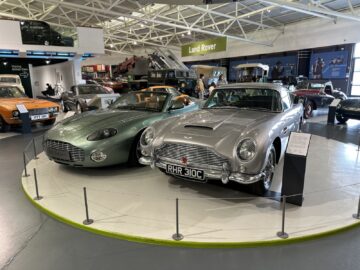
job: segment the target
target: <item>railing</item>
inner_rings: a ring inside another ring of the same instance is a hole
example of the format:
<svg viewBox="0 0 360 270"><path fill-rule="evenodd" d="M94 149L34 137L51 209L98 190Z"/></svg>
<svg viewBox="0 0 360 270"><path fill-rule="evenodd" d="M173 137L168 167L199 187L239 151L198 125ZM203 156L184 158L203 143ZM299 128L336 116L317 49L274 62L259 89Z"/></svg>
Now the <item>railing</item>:
<svg viewBox="0 0 360 270"><path fill-rule="evenodd" d="M277 214L267 216L278 220L274 224L281 224L278 228L270 227L274 231L273 235L283 239L290 237L290 233L286 231L287 211L287 199L294 196L303 196L306 198L317 198L320 200L325 193L333 191L340 192L352 189L351 201L357 201L354 205L354 212L351 218L360 220L360 196L353 193L360 194L360 181L355 183L324 189L298 194L294 194L290 196L280 195L260 197L255 196L239 197L211 197L185 198L166 198L162 199L156 198L147 198L146 200L152 201L161 200L165 203L173 205L174 215L174 233L171 238L177 241L187 238L181 232L181 218L189 213L184 212L184 208L191 211L193 204L204 204L208 205L213 200L218 200L237 201L246 203L246 201L257 199L261 199L261 202L268 200L262 207L269 207L271 212L274 208ZM23 155L24 161L24 177L33 177L36 195L33 200L46 200L46 194L42 194L38 181L37 169L34 167L32 172L28 172L27 163L33 159L38 159L38 155L43 151L43 136L33 137L33 140L25 147ZM92 204L96 204L95 199L91 198L89 205L87 190L94 191L101 191L94 188L89 188L83 187L82 193L79 189L78 197L83 197L84 204L83 208L85 218L83 222L84 225L89 225L98 222L89 209ZM142 197L142 194L126 194L126 192L117 194L120 196ZM97 205L106 208L106 201L100 201ZM255 221L251 223L259 226L259 230L263 229L264 224L257 224ZM241 208L241 204L230 207L235 207L238 213ZM359 144L356 151L360 151L360 140ZM221 210L214 210L214 212L218 211L221 216ZM167 217L168 222L173 217ZM300 223L302 216L298 216ZM198 213L190 213L190 215L195 215ZM113 193L118 191L109 191ZM211 211L207 209L203 211ZM182 208L185 204L186 207ZM345 195L348 196L347 192Z"/></svg>

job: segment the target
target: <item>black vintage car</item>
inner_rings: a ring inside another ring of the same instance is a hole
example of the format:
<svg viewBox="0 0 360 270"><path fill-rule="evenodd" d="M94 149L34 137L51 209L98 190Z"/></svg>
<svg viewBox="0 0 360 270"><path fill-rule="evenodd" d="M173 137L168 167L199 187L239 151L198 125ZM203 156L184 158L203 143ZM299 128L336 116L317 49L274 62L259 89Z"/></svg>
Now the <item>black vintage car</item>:
<svg viewBox="0 0 360 270"><path fill-rule="evenodd" d="M194 91L196 84L197 78L195 72L192 70L185 70L167 69L162 70L155 70L149 71L148 78L148 85L151 86L166 85L175 87L182 92L190 96L194 96Z"/></svg>
<svg viewBox="0 0 360 270"><path fill-rule="evenodd" d="M67 37L62 35L56 31L52 29L48 23L42 21L29 20L25 21L21 21L20 26L23 44L36 45L64 46L73 47L74 45L74 41L71 37Z"/></svg>
<svg viewBox="0 0 360 270"><path fill-rule="evenodd" d="M356 98L358 99L347 99L340 102L336 110L336 118L341 124L346 123L348 119L353 119L360 120L360 98Z"/></svg>
<svg viewBox="0 0 360 270"><path fill-rule="evenodd" d="M107 90L103 86L97 85L85 84L76 85L71 87L69 91L66 91L61 94L61 99L62 109L65 113L70 110L76 111L78 113L88 110L87 102L88 102L98 94L109 94Z"/></svg>

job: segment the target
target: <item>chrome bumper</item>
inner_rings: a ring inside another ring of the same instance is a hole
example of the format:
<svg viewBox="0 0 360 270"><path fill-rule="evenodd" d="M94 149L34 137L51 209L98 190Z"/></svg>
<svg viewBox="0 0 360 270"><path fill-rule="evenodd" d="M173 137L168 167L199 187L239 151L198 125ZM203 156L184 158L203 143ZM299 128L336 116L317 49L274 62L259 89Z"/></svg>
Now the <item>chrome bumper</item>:
<svg viewBox="0 0 360 270"><path fill-rule="evenodd" d="M210 179L221 180L225 185L229 181L233 181L242 184L251 184L257 182L262 178L264 174L260 173L255 175L251 175L235 172L227 172L223 170L214 169L210 168L198 168L194 166L187 166L196 169L203 170L206 179ZM183 166L185 165L168 162L164 162L160 160L155 161L152 157L142 157L138 160L140 164L150 166L153 168L157 167L166 170L166 166L169 164L172 165Z"/></svg>

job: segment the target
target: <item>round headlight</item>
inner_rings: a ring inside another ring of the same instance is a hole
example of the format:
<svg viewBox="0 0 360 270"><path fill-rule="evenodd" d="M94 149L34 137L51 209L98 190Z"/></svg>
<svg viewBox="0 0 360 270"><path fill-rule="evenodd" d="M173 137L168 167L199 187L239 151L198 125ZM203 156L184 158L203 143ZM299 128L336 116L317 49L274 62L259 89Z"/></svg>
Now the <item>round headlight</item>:
<svg viewBox="0 0 360 270"><path fill-rule="evenodd" d="M237 155L241 160L248 161L254 158L256 151L256 144L254 140L250 139L245 139L241 141L237 148Z"/></svg>
<svg viewBox="0 0 360 270"><path fill-rule="evenodd" d="M153 141L155 137L155 133L153 128L150 127L146 129L143 133L141 137L141 143L143 146L147 146L151 144Z"/></svg>
<svg viewBox="0 0 360 270"><path fill-rule="evenodd" d="M12 113L13 117L19 117L20 114L19 111L15 110L17 111L13 111Z"/></svg>

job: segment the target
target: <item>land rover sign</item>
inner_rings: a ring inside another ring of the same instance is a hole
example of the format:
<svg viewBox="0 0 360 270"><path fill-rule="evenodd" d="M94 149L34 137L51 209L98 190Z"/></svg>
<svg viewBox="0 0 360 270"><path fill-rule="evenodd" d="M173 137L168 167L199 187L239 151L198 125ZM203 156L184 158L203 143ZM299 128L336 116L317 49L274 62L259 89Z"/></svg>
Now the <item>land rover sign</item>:
<svg viewBox="0 0 360 270"><path fill-rule="evenodd" d="M198 42L193 43L182 46L182 57L189 56L198 55L202 55L210 53L217 52L226 51L227 42L227 38L225 37L218 37L220 38L216 38Z"/></svg>

